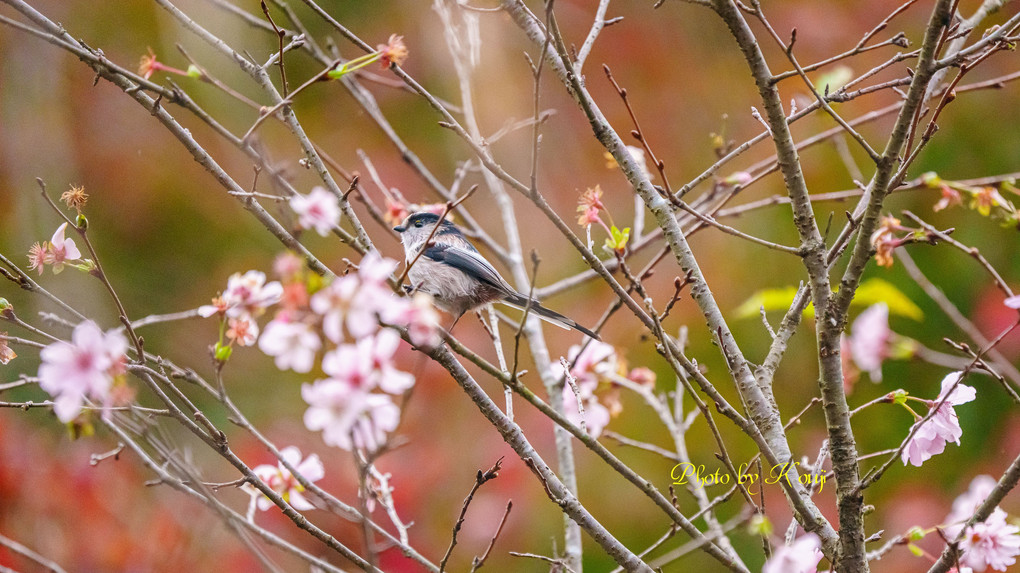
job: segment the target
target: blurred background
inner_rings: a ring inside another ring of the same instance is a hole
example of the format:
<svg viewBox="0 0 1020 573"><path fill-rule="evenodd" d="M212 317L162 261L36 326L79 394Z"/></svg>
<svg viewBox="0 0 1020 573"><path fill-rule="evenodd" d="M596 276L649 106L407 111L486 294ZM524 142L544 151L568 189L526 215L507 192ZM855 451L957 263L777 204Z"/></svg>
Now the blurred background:
<svg viewBox="0 0 1020 573"><path fill-rule="evenodd" d="M139 105L66 52L5 26L0 29L0 252L26 267L29 246L48 239L60 221L40 197L35 178L44 179L52 196L82 184L89 195L90 234L131 318L197 308L223 289L231 272L270 269L282 247ZM164 486L146 487L151 476L130 453L90 466L90 455L114 449L117 440L106 433L73 441L49 411L2 409L0 413L0 531L74 571L255 570L259 566L212 512ZM399 431L409 442L378 462L392 477L398 511L411 528L411 544L438 562L475 473L506 455L503 472L475 495L450 566L463 571L491 537L508 500L515 504L488 565L493 571L543 571L549 565L508 555L507 550L550 555L562 547L562 518L532 475L444 371L405 348L400 366L419 377ZM586 84L613 126L624 135L632 128L627 111L600 69L605 62L627 94L675 189L717 161L713 134L740 144L762 131L749 109L761 104L742 56L718 18L706 8L671 1L656 10L650 1L613 3L607 16L625 18L604 30L586 65ZM990 377L972 376L979 399L957 409L964 431L962 442L916 469L896 464L866 495L879 510L867 518L868 532L884 530L887 537L940 523L976 474L999 475L1020 448L1020 418L1005 393ZM178 44L214 76L261 104L267 101L252 80L153 3L33 0L30 4L120 65L133 69L150 47L165 65L186 69ZM634 195L618 169L610 168L586 121L550 72L544 75L540 108L554 112L543 126L538 185L560 216L572 223L579 194L597 184L617 225L632 226ZM1000 89L963 93L941 117L940 129L909 177L930 171L954 181L1020 171L1016 139L1020 110L1015 83ZM228 392L273 442L320 455L327 469L322 486L353 504L358 483L350 453L328 447L303 427L300 386L313 378L279 371L255 348L237 350L224 373ZM347 170L367 175L365 156L385 183L416 203L439 202L340 84L325 81L301 93L293 107L309 135ZM794 286L806 278L798 260L709 229L690 237L699 262L749 361L761 361L771 341L759 318L737 319L733 310L761 289ZM456 104L461 97L439 16L422 0L351 1L320 4L370 45L401 33L411 52L404 68L434 95ZM525 54L537 52L506 15L479 12L482 45L473 88L481 131L487 135L532 115L533 84ZM823 2L793 0L764 6L781 36L796 27L799 62L811 63L850 49L900 1ZM576 443L581 502L629 547L639 552L667 531L670 524L651 502ZM471 153L419 96L385 84L394 77L373 66L369 72L384 81L364 81L401 137L446 186ZM1016 319L979 265L958 250L923 245L909 248L918 265L984 333L992 338ZM909 209L981 251L1011 285L1020 282L1017 232L961 207L933 213L937 189L898 193L887 202L890 214ZM539 288L582 271L586 266L548 220L523 197L513 196L525 249L540 253ZM892 316L892 330L946 352L942 338L967 339L897 264L889 270L871 265L865 275L890 281L924 311L922 321ZM218 332L212 319L147 327L146 348L211 376L209 349ZM813 329L807 320L795 336L776 381L776 397L785 419L817 396ZM208 2L181 0L178 7L233 46L264 62L277 48L277 39ZM852 141L828 140L801 153L812 194L853 189L855 176L839 150L846 147L867 179L871 172ZM851 408L899 388L932 399L948 369L913 361L890 361L880 385L863 378L850 395ZM737 398L697 307L685 296L670 315L668 328L690 327L689 351L729 399ZM619 311L602 332L632 366L648 366L659 374L658 391L671 390L675 383L636 320ZM110 329L117 315L98 281L69 270L40 283ZM897 447L913 420L896 406L879 406L853 420L861 453ZM267 156L304 193L317 182L299 163L302 151L281 123L269 121L257 133ZM244 134L258 114L207 84L175 76L174 81L235 134ZM252 162L183 109L166 107L243 187L252 182ZM544 303L590 326L614 300L607 287L590 281ZM623 393L623 410L608 429L669 448L669 435L639 398ZM788 245L797 244L789 207L775 205L726 222L746 232ZM491 144L494 157L518 179L528 180L531 158L531 129L513 131ZM665 492L670 482L671 461L605 440L616 454ZM596 1L559 0L555 8L566 39L579 46L588 32ZM817 406L789 433L793 452L814 459L826 433ZM548 463L555 463L551 423L518 401L517 419ZM205 403L247 464L271 463L271 455ZM320 556L325 550L275 510L257 515L256 521ZM237 475L223 461L175 432L210 481L232 481ZM921 1L895 20L878 40L902 30L916 47L931 5ZM334 270L354 254L335 239L306 234L303 242ZM465 205L503 243L500 213L483 186ZM291 3L317 40L333 39L345 59L362 55L297 1ZM362 547L361 531L324 510L307 516L355 550ZM37 313L56 309L4 282L0 290L21 316L38 324ZM687 436L694 461L715 469L714 446L703 420ZM1017 70L1016 53L1000 53L969 75L964 83L997 77ZM19 359L0 367L0 385L36 371L38 352L18 347ZM923 570L931 563L899 547L875 566L877 571ZM848 119L887 106L900 96L887 90L838 107ZM781 176L772 173L739 194L732 206L784 193ZM669 299L678 267L667 259L646 283L659 301ZM492 344L475 319L458 323L458 337L492 360ZM354 204L383 254L402 259L398 241ZM899 48L886 46L843 63L856 76L889 59ZM286 58L292 88L319 71L318 64L297 51ZM773 155L766 141L722 168L721 179ZM779 487L766 488L768 513L780 534L790 521ZM733 542L754 570L762 562L758 538L738 531ZM554 360L580 341L579 334L545 329ZM733 459L749 459L754 446L722 421ZM800 140L836 125L818 113L794 125ZM695 552L663 570L715 570L716 562ZM818 219L839 225L852 203L818 203ZM859 129L879 149L892 122L889 115ZM611 560L586 537L585 568L610 570ZM784 101L810 102L804 85L795 78L779 84ZM789 69L779 49L756 27L773 71ZM386 571L419 570L394 549L380 556ZM0 401L43 400L44 393L34 386L1 393ZM33 565L0 547L0 565L33 572ZM816 500L834 520L835 486L830 482ZM1020 338L1012 336L999 347L1011 361L1020 354ZM243 512L248 496L224 489L222 499ZM737 497L718 509L722 521L737 515L742 502ZM258 1L232 0L240 9L262 19ZM904 76L902 62L865 84ZM681 508L690 515L697 507L689 492L679 491ZM362 186L377 204L383 203L378 188L363 176ZM936 555L942 543L932 534L919 545ZM288 571L297 566L287 555L271 553ZM959 11L968 16L979 3L962 0ZM287 224L293 222L280 206L266 205ZM635 255L640 268L657 247ZM502 391L490 381L487 389L500 404ZM711 188L712 180L694 189L693 198ZM463 185L483 182L475 169ZM258 190L273 192L267 177ZM1014 495L1005 509L1020 509Z"/></svg>

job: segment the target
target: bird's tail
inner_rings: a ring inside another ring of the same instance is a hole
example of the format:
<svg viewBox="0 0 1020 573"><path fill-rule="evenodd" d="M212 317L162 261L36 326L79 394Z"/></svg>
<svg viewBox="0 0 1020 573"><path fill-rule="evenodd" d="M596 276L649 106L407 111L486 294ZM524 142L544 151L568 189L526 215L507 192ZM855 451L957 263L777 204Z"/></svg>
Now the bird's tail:
<svg viewBox="0 0 1020 573"><path fill-rule="evenodd" d="M532 299L530 302L530 311L543 320L564 329L568 329L573 328L596 340L601 341L601 338L594 332L580 325L571 319L554 311L548 309L540 305L539 302ZM515 293L505 297L502 302L523 310L529 305L528 297Z"/></svg>

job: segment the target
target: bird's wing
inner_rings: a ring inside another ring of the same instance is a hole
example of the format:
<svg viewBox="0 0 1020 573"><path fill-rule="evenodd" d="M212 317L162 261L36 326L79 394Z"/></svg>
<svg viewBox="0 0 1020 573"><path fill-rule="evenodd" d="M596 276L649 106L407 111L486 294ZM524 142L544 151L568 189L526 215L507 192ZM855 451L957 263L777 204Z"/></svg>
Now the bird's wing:
<svg viewBox="0 0 1020 573"><path fill-rule="evenodd" d="M492 265L477 252L454 246L443 244L437 244L427 248L423 254L426 258L452 266L474 278L489 285L506 291L511 294L516 294L515 290L502 278Z"/></svg>

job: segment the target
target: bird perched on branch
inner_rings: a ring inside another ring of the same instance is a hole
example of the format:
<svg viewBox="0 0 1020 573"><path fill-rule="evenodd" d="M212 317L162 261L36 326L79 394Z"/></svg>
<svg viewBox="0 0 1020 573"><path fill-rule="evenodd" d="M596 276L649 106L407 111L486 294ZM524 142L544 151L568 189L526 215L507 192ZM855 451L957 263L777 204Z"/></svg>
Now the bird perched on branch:
<svg viewBox="0 0 1020 573"><path fill-rule="evenodd" d="M596 340L601 340L597 334L566 317L542 306L535 300L528 297L516 291L475 248L456 225L431 212L415 212L393 229L400 234L408 267L406 272L411 284L404 288L421 291L433 296L439 308L454 316L454 325L463 314L493 302L500 302L522 309L528 307L537 317L564 329L573 328Z"/></svg>

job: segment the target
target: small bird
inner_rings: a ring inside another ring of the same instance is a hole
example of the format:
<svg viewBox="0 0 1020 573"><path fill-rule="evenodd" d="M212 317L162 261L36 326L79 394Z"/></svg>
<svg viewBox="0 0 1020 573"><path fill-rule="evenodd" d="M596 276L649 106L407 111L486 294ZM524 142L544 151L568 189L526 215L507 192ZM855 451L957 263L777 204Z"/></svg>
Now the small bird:
<svg viewBox="0 0 1020 573"><path fill-rule="evenodd" d="M404 287L433 295L438 307L454 316L454 326L463 314L492 302L500 302L522 309L529 305L529 297L517 292L474 247L455 224L433 213L417 212L411 214L399 225L393 228L400 236L405 252L406 264L411 265L408 275L411 284ZM545 308L532 298L529 309L540 318L564 329L573 328L596 340L601 340L597 334L560 314Z"/></svg>

